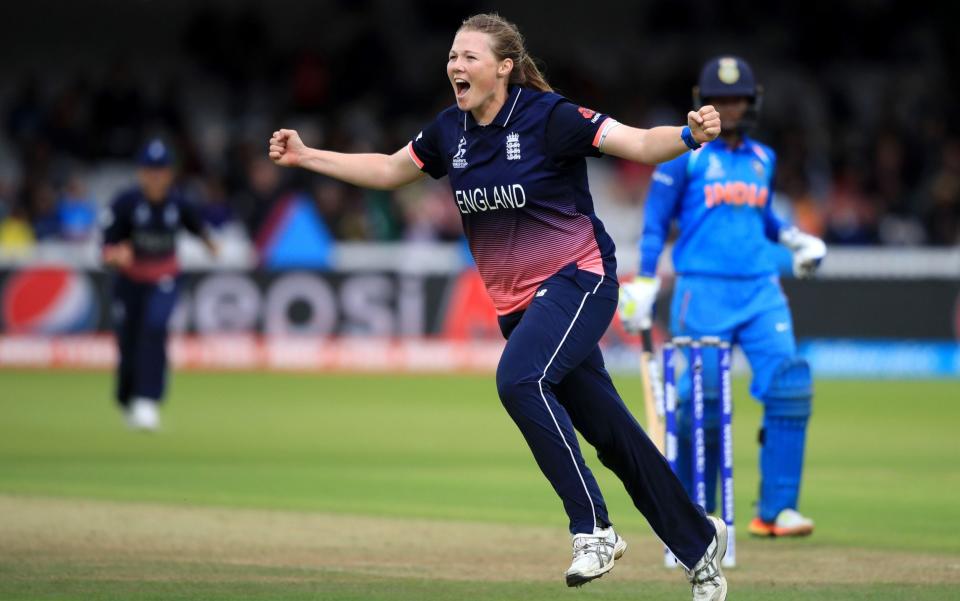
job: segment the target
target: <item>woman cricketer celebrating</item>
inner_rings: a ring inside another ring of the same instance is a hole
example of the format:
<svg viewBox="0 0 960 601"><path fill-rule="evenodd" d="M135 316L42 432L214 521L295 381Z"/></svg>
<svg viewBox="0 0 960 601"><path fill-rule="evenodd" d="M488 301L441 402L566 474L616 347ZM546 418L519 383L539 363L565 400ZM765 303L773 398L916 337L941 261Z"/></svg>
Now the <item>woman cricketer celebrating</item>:
<svg viewBox="0 0 960 601"><path fill-rule="evenodd" d="M618 294L614 245L593 209L584 157L606 154L648 164L662 163L719 136L720 115L709 105L689 114L687 127L632 128L554 94L526 50L517 27L493 13L469 17L458 30L449 53L446 71L457 101L395 154L345 154L307 148L293 129L274 132L269 144L269 157L279 165L301 167L360 186L379 189L397 189L428 174L436 179L448 175L474 259L499 316L499 323L507 342L496 373L499 396L527 442L539 466L563 502L572 534L573 560L565 575L568 586L579 586L608 572L627 545L613 529L602 494L579 449L574 428L597 449L599 460L616 474L655 532L686 567L695 600L725 600L727 585L719 566L726 548L726 528L722 521L704 516L621 400L605 368L598 343L616 311Z"/></svg>

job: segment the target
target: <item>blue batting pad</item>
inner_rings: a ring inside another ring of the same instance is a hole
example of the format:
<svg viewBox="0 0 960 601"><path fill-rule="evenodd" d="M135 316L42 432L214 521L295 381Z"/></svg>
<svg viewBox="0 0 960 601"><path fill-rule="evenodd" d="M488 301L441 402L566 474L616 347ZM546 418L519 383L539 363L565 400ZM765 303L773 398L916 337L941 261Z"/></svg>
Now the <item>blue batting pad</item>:
<svg viewBox="0 0 960 601"><path fill-rule="evenodd" d="M759 516L766 521L773 521L781 510L788 508L797 508L802 471L807 422L811 413L812 401L812 380L808 364L803 359L793 358L782 363L775 373L764 400L765 409L761 437L761 486L759 506Z"/></svg>

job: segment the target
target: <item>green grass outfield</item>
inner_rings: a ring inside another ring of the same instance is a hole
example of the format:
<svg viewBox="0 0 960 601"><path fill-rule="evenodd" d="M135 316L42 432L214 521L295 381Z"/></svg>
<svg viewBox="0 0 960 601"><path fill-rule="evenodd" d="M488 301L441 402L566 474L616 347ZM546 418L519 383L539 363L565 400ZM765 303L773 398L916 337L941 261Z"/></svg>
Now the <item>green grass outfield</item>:
<svg viewBox="0 0 960 601"><path fill-rule="evenodd" d="M110 401L111 375L98 372L0 371L0 599L205 599L441 600L478 599L689 599L683 577L658 567L661 548L615 478L583 447L605 493L612 516L632 547L610 575L579 590L567 590L560 577L570 554L562 508L497 399L492 376L358 376L180 373L175 376L161 434L129 433ZM960 599L960 384L956 381L818 381L801 508L817 520L816 535L799 541L748 540L746 531L757 487L755 439L760 407L747 397L745 380L735 381L736 483L741 566L729 572L732 599ZM616 381L637 414L642 414L639 379L622 377Z"/></svg>

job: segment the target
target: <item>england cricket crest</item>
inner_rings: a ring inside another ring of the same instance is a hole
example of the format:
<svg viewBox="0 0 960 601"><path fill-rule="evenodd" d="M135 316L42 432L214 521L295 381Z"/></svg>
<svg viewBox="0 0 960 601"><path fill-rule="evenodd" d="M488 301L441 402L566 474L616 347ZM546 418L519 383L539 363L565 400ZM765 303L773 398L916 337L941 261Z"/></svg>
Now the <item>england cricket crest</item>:
<svg viewBox="0 0 960 601"><path fill-rule="evenodd" d="M521 160L521 154L519 136L516 132L512 132L506 136L506 150L507 160Z"/></svg>

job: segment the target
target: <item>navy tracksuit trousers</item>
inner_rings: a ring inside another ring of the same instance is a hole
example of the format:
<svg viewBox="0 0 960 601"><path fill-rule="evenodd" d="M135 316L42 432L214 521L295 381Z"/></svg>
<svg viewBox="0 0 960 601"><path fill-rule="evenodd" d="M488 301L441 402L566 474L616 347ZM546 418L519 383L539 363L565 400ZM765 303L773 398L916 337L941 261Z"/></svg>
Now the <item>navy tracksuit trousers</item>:
<svg viewBox="0 0 960 601"><path fill-rule="evenodd" d="M600 461L620 478L633 501L660 538L686 567L693 567L705 552L715 532L701 509L692 502L678 479L620 398L605 367L598 343L611 322L617 304L618 284L610 278L579 270L572 264L542 283L532 303L523 311L500 317L500 328L508 340L497 370L497 385L501 401L522 432L541 470L556 490L570 519L570 533L592 533L594 528L610 526L606 505L595 479L581 455L574 429L596 448Z"/></svg>
<svg viewBox="0 0 960 601"><path fill-rule="evenodd" d="M167 363L167 326L177 299L177 280L172 278L155 283L144 283L135 281L118 274L114 279L113 292L113 315L119 355L116 385L116 398L121 406L127 407L133 398L139 397L161 401L165 390Z"/></svg>

